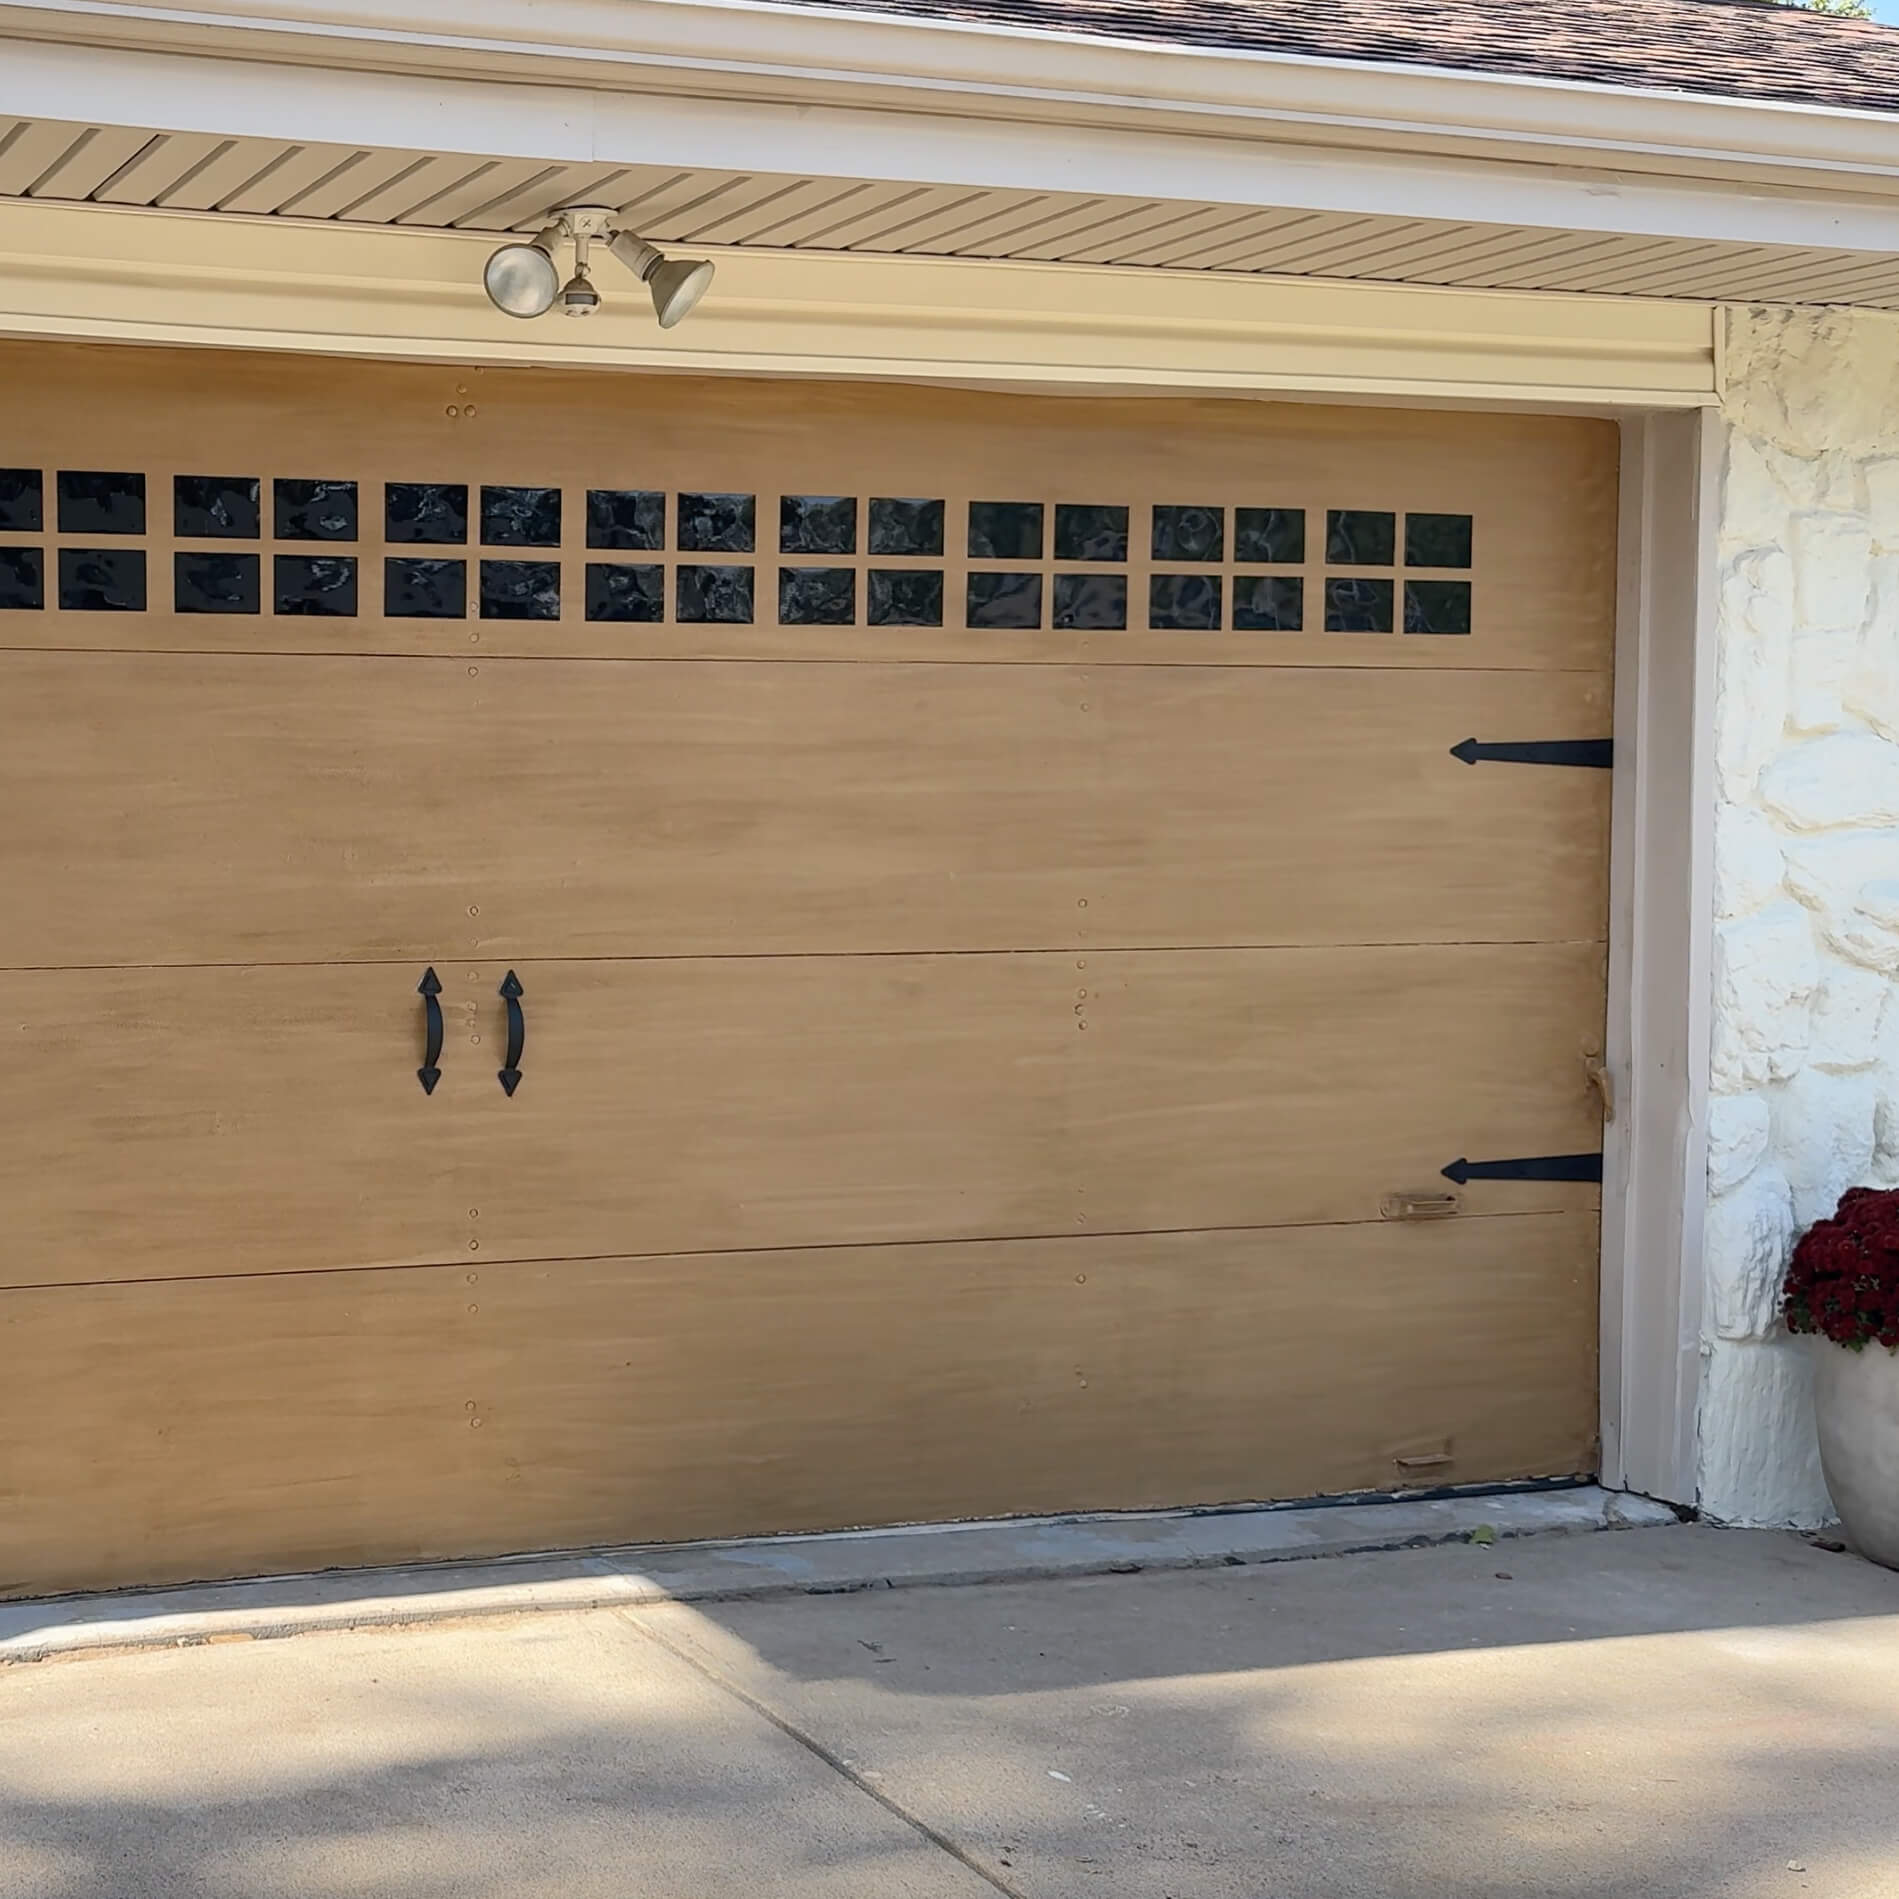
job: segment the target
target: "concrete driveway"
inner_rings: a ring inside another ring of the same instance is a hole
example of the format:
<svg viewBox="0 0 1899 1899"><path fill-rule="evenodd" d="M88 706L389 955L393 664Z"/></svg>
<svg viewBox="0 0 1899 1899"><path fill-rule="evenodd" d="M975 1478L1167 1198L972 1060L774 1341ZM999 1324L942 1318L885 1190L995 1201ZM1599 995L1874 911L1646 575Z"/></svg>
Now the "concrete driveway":
<svg viewBox="0 0 1899 1899"><path fill-rule="evenodd" d="M841 1899L1124 1896L1128 1899L1444 1899L1893 1898L1899 1879L1899 1577L1787 1536L1670 1527L1188 1573L588 1611L69 1658L0 1669L0 1894L30 1899Z"/></svg>

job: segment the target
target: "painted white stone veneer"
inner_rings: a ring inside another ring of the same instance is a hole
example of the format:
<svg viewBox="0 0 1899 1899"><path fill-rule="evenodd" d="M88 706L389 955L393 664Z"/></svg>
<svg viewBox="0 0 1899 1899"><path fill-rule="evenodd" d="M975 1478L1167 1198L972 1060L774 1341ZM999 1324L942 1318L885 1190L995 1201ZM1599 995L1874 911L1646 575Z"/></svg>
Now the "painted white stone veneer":
<svg viewBox="0 0 1899 1899"><path fill-rule="evenodd" d="M1792 1241L1852 1184L1899 1185L1899 317L1872 311L1768 309L1726 312L1725 457L1719 527L1715 944L1700 1481L1702 1508L1723 1521L1814 1526L1831 1516L1811 1418L1809 1342L1788 1338L1775 1313Z"/></svg>

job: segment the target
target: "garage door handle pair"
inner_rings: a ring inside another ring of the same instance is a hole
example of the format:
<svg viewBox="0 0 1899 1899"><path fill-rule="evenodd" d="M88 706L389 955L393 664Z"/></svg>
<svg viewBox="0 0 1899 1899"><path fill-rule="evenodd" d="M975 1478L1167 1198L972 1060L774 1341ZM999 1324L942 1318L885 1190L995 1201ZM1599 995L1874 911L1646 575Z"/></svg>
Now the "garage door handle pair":
<svg viewBox="0 0 1899 1899"><path fill-rule="evenodd" d="M442 984L431 965L417 986L423 1000L425 1024L425 1060L416 1073L426 1096L432 1095L441 1075L440 1063L444 1040L444 1025L440 999ZM520 1066L525 1045L525 1020L522 1006L523 988L515 972L510 969L499 990L506 1006L508 1033L506 1060L497 1077L506 1095L512 1099L522 1079Z"/></svg>

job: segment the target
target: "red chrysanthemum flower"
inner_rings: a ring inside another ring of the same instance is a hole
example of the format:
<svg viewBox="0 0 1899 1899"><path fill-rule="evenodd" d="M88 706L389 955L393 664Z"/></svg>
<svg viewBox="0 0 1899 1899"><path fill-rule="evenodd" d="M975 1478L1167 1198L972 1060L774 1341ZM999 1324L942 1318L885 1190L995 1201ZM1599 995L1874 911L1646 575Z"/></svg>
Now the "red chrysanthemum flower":
<svg viewBox="0 0 1899 1899"><path fill-rule="evenodd" d="M1853 1188L1844 1193L1834 1217L1815 1223L1796 1246L1783 1295L1783 1314L1791 1332L1822 1335L1857 1352L1872 1342L1899 1349L1899 1191Z"/></svg>

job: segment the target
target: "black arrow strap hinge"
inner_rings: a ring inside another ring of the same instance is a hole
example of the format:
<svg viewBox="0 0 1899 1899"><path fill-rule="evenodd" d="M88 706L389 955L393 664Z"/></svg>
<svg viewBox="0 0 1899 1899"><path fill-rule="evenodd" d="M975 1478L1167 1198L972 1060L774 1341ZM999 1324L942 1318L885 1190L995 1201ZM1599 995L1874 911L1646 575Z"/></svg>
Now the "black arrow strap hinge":
<svg viewBox="0 0 1899 1899"><path fill-rule="evenodd" d="M1461 1186L1472 1180L1496 1180L1600 1183L1603 1178L1603 1154L1588 1153L1474 1162L1461 1157L1441 1170L1443 1176Z"/></svg>
<svg viewBox="0 0 1899 1899"><path fill-rule="evenodd" d="M1607 769L1613 766L1613 739L1601 739L1518 742L1482 742L1472 737L1450 748L1450 754L1468 765L1475 765L1481 761Z"/></svg>

